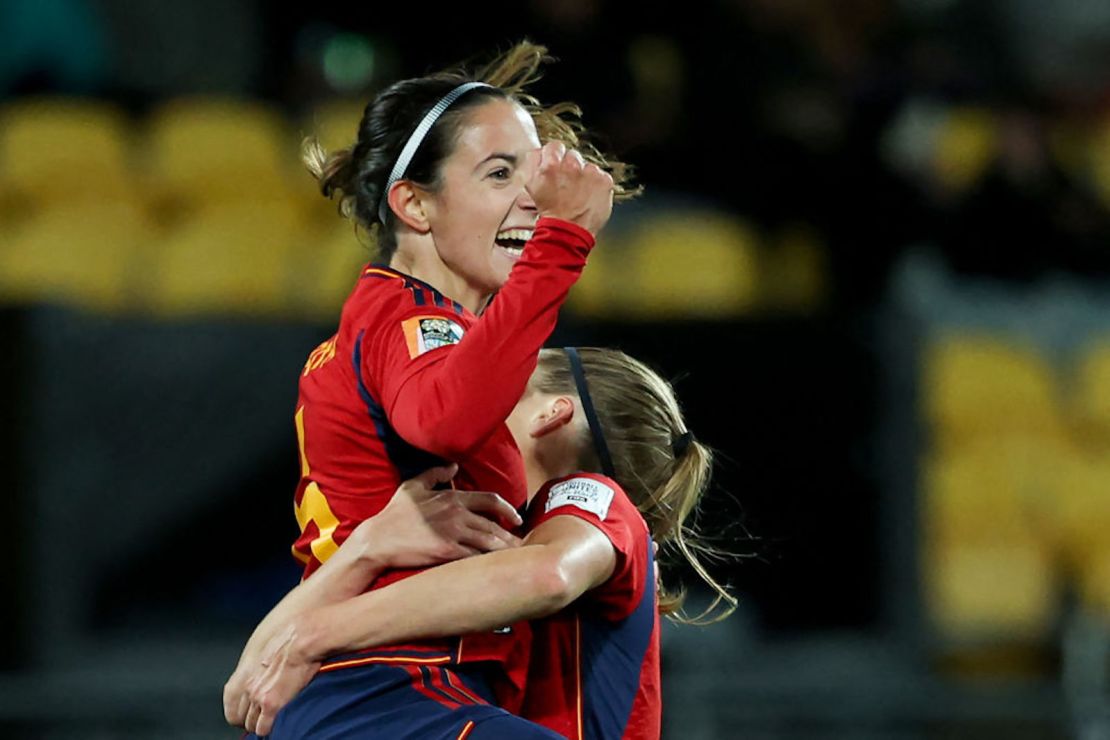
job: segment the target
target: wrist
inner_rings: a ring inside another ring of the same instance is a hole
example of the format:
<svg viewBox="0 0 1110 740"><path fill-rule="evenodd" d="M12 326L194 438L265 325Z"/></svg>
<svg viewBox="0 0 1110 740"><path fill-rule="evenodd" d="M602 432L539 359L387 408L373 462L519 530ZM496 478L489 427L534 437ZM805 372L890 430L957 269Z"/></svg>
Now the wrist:
<svg viewBox="0 0 1110 740"><path fill-rule="evenodd" d="M315 608L302 613L294 618L292 622L293 639L289 650L297 660L304 663L319 663L332 651L327 639L328 633L320 614L321 608Z"/></svg>
<svg viewBox="0 0 1110 740"><path fill-rule="evenodd" d="M376 516L364 521L355 528L347 541L353 546L355 560L360 570L367 571L375 575L380 572L391 567L389 554L382 549L381 545L383 538L378 531Z"/></svg>

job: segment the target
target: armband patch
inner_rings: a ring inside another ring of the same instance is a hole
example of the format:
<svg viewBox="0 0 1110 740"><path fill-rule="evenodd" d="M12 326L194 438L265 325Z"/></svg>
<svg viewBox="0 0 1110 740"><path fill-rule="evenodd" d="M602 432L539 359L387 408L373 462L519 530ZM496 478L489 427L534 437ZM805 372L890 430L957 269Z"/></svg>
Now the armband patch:
<svg viewBox="0 0 1110 740"><path fill-rule="evenodd" d="M587 478L576 478L557 484L551 488L545 506L545 513L560 506L571 505L594 514L601 520L605 520L615 492L612 488L598 481Z"/></svg>

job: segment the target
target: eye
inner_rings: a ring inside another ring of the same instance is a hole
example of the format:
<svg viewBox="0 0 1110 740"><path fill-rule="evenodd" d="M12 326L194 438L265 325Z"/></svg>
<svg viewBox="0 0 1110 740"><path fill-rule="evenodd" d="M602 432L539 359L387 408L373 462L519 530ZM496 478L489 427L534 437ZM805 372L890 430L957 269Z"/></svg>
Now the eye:
<svg viewBox="0 0 1110 740"><path fill-rule="evenodd" d="M511 176L511 170L507 167L500 167L490 172L488 176L498 180L508 180Z"/></svg>

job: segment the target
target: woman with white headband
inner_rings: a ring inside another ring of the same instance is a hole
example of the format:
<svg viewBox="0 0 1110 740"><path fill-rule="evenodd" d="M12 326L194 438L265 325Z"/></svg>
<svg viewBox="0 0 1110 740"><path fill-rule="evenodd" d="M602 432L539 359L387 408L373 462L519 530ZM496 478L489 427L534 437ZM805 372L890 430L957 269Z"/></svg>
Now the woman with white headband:
<svg viewBox="0 0 1110 740"><path fill-rule="evenodd" d="M309 576L338 549L360 522L382 511L401 482L447 461L459 464L453 488L500 494L475 497L467 506L483 509L509 527L517 526L527 493L524 466L505 422L535 368L537 354L554 327L558 311L611 212L613 197L625 195L626 168L578 142L577 110L567 105L544 108L522 91L535 77L546 50L525 42L474 76L452 71L398 82L381 92L367 107L353 147L329 155L313 142L306 144L306 160L326 196L339 195L341 213L375 231L382 264L366 266L344 306L337 333L311 353L300 379L296 418L303 474L295 496L295 513L302 532L292 548ZM514 656L527 649L527 623L508 631L391 646L381 652L381 663L411 667L418 685L422 667L451 665L458 679L510 706L519 702L524 676L509 670ZM492 520L474 515L458 544L469 553L503 548L517 541ZM415 553L376 577L375 588L398 581L443 558L441 553Z"/></svg>

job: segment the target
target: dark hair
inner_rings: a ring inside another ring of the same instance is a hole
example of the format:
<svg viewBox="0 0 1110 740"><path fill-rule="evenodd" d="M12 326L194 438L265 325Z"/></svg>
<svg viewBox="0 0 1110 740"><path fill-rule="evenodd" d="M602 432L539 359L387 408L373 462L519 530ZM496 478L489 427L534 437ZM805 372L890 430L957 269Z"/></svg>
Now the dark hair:
<svg viewBox="0 0 1110 740"><path fill-rule="evenodd" d="M538 79L540 65L550 60L545 47L523 41L473 75L461 68L396 82L381 92L367 106L359 126L358 138L353 146L329 154L314 136L304 139L302 157L310 172L315 176L325 197L340 196L339 213L372 231L376 224L379 256L387 262L396 250L395 217L390 208L385 208L385 222L380 221L379 208L387 179L407 140L426 114L445 94L465 82L480 81L493 86L469 90L439 117L415 153L404 178L434 192L439 186L440 165L451 153L468 110L492 99L510 100L523 106L534 119L541 142L558 140L581 151L584 157L612 174L618 200L638 194L640 188L628 188L632 168L622 162L608 159L582 138L585 131L580 121L581 111L571 102L544 107L524 89Z"/></svg>

